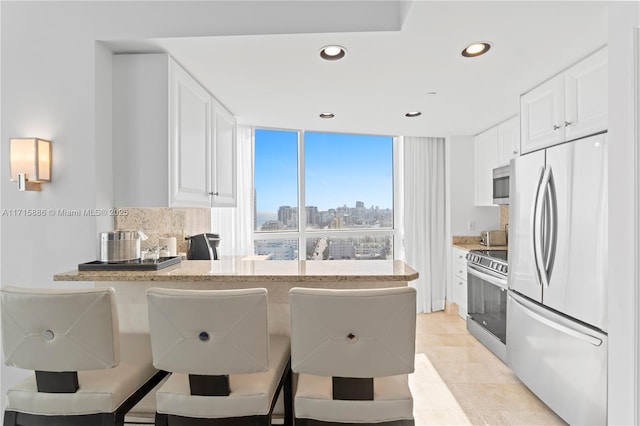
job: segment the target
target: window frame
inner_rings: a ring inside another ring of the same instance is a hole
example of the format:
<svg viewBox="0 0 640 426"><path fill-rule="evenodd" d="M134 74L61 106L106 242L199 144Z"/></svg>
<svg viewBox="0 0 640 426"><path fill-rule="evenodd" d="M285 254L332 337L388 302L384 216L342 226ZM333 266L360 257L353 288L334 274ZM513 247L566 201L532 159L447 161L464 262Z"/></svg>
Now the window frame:
<svg viewBox="0 0 640 426"><path fill-rule="evenodd" d="M337 132L256 126L252 126L252 205L255 205L255 136L256 130L269 130L274 131L297 132L298 136L297 194L298 230L259 231L254 228L252 234L254 245L256 240L298 240L298 260L306 260L306 240L324 237L342 237L346 238L371 236L373 237L388 236L392 237L393 259L401 259L402 254L398 251L402 246L401 242L402 236L400 231L402 214L401 213L402 206L400 192L402 187L401 183L402 175L400 158L401 154L401 140L398 136ZM305 132L364 135L369 136L389 136L392 140L392 181L393 192L392 196L393 224L392 228L375 229L377 228L364 229L344 228L339 230L333 229L307 229L305 173ZM301 259L301 251L305 256Z"/></svg>

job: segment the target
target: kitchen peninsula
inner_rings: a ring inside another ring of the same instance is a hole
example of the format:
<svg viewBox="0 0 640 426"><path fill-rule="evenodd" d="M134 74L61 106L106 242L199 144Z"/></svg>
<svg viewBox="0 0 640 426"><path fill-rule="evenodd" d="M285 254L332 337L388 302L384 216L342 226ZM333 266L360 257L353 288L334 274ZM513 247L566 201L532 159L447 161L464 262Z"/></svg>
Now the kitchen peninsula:
<svg viewBox="0 0 640 426"><path fill-rule="evenodd" d="M146 290L151 287L198 289L234 289L262 287L267 289L269 300L269 328L272 333L289 334L289 318L288 293L292 287L347 289L381 288L406 286L409 282L418 278L418 272L400 260L345 260L303 261L259 260L254 256L228 256L215 261L203 260L184 260L178 264L155 271L81 271L75 270L54 275L54 281L65 282L94 282L96 287L115 287L118 302L121 330L132 331L148 331L146 300Z"/></svg>

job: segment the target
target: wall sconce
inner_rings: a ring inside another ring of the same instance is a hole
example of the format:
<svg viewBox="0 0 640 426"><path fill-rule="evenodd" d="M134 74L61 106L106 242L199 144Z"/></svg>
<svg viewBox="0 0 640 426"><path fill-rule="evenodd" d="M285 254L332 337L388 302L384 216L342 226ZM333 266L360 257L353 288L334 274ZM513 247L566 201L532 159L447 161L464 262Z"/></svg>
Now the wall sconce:
<svg viewBox="0 0 640 426"><path fill-rule="evenodd" d="M11 181L18 181L18 189L21 191L41 191L40 182L50 182L51 178L51 142L40 138L16 138L10 140L10 165Z"/></svg>

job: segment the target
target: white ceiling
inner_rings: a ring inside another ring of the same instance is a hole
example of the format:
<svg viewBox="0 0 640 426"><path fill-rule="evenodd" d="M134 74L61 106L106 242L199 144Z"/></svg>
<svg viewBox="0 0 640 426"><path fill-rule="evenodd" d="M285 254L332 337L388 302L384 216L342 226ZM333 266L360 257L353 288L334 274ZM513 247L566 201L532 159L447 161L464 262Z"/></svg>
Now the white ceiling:
<svg viewBox="0 0 640 426"><path fill-rule="evenodd" d="M404 17L400 30L363 31L366 13L353 32L299 32L304 30L289 30L296 16L284 16L281 34L236 35L129 41L112 44L113 51L121 52L144 49L166 51L176 59L243 123L261 126L314 130L398 135L437 136L475 134L518 113L519 95L607 43L607 11L604 2L512 1L485 2L433 1L398 2L399 13L388 18L399 24ZM474 41L489 41L493 46L486 56L465 59L459 54L465 45ZM322 61L317 52L326 44L340 44L349 51L345 59L333 62ZM327 111L335 113L336 118L329 120L319 118L317 114ZM403 114L414 110L422 111L422 117L406 118Z"/></svg>

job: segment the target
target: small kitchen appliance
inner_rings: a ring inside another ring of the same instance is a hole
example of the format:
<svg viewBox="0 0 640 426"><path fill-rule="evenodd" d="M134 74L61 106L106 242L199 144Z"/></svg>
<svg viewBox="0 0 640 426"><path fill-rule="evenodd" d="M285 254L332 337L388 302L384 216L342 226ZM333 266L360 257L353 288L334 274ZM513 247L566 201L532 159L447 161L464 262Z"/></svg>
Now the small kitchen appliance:
<svg viewBox="0 0 640 426"><path fill-rule="evenodd" d="M217 248L219 244L220 238L219 234L206 233L185 237L188 242L187 259L190 260L218 260Z"/></svg>
<svg viewBox="0 0 640 426"><path fill-rule="evenodd" d="M107 263L121 263L136 262L140 260L141 254L141 240L146 240L147 236L142 231L131 231L122 230L118 231L102 232L99 235L99 244L98 249L100 262Z"/></svg>
<svg viewBox="0 0 640 426"><path fill-rule="evenodd" d="M507 236L506 231L496 230L491 230L487 231L481 231L480 236L480 244L487 247L503 246L507 246Z"/></svg>

